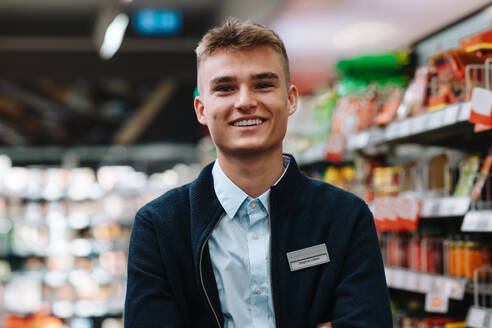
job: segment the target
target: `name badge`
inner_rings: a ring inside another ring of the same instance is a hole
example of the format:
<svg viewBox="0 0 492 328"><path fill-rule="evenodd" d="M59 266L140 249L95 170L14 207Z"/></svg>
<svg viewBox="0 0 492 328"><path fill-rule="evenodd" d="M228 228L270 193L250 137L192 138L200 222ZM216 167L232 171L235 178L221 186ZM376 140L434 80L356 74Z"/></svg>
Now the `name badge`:
<svg viewBox="0 0 492 328"><path fill-rule="evenodd" d="M291 272L306 268L330 262L330 260L325 243L306 248L295 251L289 252L286 254L287 256Z"/></svg>

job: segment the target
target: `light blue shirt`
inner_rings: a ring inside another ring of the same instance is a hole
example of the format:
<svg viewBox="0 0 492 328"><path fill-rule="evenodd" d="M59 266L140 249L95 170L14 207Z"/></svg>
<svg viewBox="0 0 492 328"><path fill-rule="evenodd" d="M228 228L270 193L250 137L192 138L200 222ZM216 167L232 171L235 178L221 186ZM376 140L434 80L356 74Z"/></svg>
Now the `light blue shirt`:
<svg viewBox="0 0 492 328"><path fill-rule="evenodd" d="M269 201L270 189L256 199L250 197L230 180L221 169L220 164L216 160L212 171L215 192L225 212L219 223L213 232L208 242L212 265L217 285L224 321L224 328L275 327L275 323L270 280L270 244ZM290 158L283 156L284 167L288 166ZM282 179L283 174L276 183Z"/></svg>

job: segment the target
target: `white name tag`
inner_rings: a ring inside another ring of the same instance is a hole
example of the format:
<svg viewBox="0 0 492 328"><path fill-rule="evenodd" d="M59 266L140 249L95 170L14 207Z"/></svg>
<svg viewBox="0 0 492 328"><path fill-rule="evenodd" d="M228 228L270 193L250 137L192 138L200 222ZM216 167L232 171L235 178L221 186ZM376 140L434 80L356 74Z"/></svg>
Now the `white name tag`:
<svg viewBox="0 0 492 328"><path fill-rule="evenodd" d="M295 251L289 252L286 254L289 262L290 270L294 271L326 263L331 262L327 251L326 244L321 244L306 248Z"/></svg>

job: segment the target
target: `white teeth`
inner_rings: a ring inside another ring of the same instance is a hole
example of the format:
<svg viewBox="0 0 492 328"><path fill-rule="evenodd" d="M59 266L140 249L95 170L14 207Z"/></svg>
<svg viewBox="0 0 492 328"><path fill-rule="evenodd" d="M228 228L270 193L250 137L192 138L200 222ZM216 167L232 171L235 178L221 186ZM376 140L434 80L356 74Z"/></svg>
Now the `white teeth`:
<svg viewBox="0 0 492 328"><path fill-rule="evenodd" d="M238 121L233 123L234 126L252 126L257 125L262 123L262 120L260 119L248 119L250 120L246 120Z"/></svg>

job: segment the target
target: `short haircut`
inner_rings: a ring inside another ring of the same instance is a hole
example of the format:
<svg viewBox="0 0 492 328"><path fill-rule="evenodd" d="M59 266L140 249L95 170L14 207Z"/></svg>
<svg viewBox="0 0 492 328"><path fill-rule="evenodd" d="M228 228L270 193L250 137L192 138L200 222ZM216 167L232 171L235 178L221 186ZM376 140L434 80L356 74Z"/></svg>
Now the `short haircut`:
<svg viewBox="0 0 492 328"><path fill-rule="evenodd" d="M284 43L274 31L259 24L248 21L241 21L236 18L229 17L225 21L222 26L216 27L209 30L203 37L195 50L197 58L197 69L205 59L216 51L222 49L250 49L264 45L272 47L274 51L278 53L283 64L287 82L287 88L290 84L290 78L289 61Z"/></svg>

